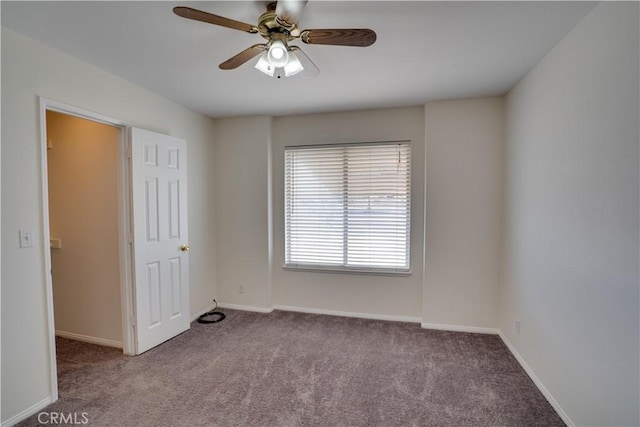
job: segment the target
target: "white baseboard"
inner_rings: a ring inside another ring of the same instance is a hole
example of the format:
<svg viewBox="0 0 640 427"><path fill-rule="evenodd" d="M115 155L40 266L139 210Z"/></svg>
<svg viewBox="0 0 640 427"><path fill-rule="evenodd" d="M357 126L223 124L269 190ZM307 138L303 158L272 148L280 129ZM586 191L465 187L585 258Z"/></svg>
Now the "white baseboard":
<svg viewBox="0 0 640 427"><path fill-rule="evenodd" d="M244 305L225 303L221 302L217 304L219 308L224 308L236 310L256 312L263 313L271 313L273 310L273 308Z"/></svg>
<svg viewBox="0 0 640 427"><path fill-rule="evenodd" d="M118 348L123 350L123 344L121 341L117 341L101 338L88 336L74 333L56 330L54 335L64 338L105 346Z"/></svg>
<svg viewBox="0 0 640 427"><path fill-rule="evenodd" d="M401 322L420 323L420 318L416 317L389 315L374 314L366 313L340 311L291 306L279 305L275 305L271 308L245 305L233 304L221 302L217 304L219 308L224 308L237 310L248 311L263 313L270 313L274 310L276 310L327 315L346 317L361 318L377 320L396 321Z"/></svg>
<svg viewBox="0 0 640 427"><path fill-rule="evenodd" d="M503 333L502 331L499 331L499 336L516 359L539 390L566 424L570 427L575 427L575 424L562 408L542 382L535 374L533 370L529 366L511 343Z"/></svg>
<svg viewBox="0 0 640 427"><path fill-rule="evenodd" d="M405 316L389 315L355 312L351 312L331 310L310 308L291 306L275 305L273 308L277 310L317 314L345 317L362 318L366 319L381 320L402 322L415 323L420 323L421 318L417 317Z"/></svg>
<svg viewBox="0 0 640 427"><path fill-rule="evenodd" d="M37 413L52 403L54 403L54 401L50 396L46 398L26 409L6 420L1 423L1 427L7 427L12 426L24 420Z"/></svg>
<svg viewBox="0 0 640 427"><path fill-rule="evenodd" d="M477 327L473 326L455 325L442 324L432 323L421 323L421 327L425 329L430 329L447 331L462 332L499 335L500 331L495 328Z"/></svg>

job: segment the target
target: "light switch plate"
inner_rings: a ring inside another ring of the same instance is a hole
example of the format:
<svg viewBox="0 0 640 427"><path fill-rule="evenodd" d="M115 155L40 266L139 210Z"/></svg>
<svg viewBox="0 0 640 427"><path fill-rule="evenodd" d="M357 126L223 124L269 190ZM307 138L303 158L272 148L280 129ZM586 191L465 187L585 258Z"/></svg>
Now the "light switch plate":
<svg viewBox="0 0 640 427"><path fill-rule="evenodd" d="M25 248L32 247L34 246L33 239L33 231L29 230L19 230L20 248Z"/></svg>

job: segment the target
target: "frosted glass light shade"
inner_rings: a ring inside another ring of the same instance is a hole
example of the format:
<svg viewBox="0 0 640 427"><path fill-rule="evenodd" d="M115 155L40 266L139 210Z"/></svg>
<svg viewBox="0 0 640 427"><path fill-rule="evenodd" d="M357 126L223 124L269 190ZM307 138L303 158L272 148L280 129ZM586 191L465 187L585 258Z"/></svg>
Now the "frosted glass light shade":
<svg viewBox="0 0 640 427"><path fill-rule="evenodd" d="M289 59L287 63L284 68L285 77L293 76L304 70L304 68L301 63L297 56L293 52L289 52Z"/></svg>
<svg viewBox="0 0 640 427"><path fill-rule="evenodd" d="M268 53L266 52L261 55L261 56L255 66L255 68L268 75L272 77L274 76L275 68L275 67L270 64L268 58Z"/></svg>

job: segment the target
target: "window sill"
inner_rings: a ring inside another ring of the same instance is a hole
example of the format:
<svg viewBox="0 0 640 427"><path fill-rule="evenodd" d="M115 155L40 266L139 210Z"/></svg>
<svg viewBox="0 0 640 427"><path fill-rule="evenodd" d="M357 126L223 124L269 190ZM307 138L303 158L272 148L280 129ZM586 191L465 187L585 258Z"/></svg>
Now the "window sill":
<svg viewBox="0 0 640 427"><path fill-rule="evenodd" d="M282 265L283 270L295 271L319 273L333 273L346 274L367 275L382 276L407 277L412 275L411 270L403 271L387 270L379 269L381 270L369 269L351 269L335 267L309 266Z"/></svg>

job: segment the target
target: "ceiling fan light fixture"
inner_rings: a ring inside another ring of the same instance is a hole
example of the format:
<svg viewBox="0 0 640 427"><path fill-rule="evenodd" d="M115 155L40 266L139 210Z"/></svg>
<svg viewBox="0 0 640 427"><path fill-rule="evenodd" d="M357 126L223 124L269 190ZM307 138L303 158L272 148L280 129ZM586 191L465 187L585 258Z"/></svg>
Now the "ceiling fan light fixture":
<svg viewBox="0 0 640 427"><path fill-rule="evenodd" d="M241 31L262 36L268 42L251 46L218 65L221 70L230 70L235 69L263 53L254 67L270 76L278 78L292 76L306 69L305 76L312 77L317 76L319 72L318 68L301 49L295 46L289 47L287 43L299 40L306 44L366 47L375 43L377 36L373 30L364 28L312 29L300 30L298 23L301 13L308 0L280 0L267 3L267 11L260 16L257 25L253 25L210 13L184 6L173 7L173 12L180 17Z"/></svg>
<svg viewBox="0 0 640 427"><path fill-rule="evenodd" d="M268 60L271 65L276 68L284 67L288 63L289 57L288 49L284 43L280 40L274 40L268 50L267 55Z"/></svg>
<svg viewBox="0 0 640 427"><path fill-rule="evenodd" d="M271 77L273 77L275 72L275 66L271 65L268 59L268 53L264 52L260 57L258 61L255 66L255 68Z"/></svg>
<svg viewBox="0 0 640 427"><path fill-rule="evenodd" d="M305 69L302 64L295 54L291 51L288 53L289 57L287 64L284 67L285 78L286 77L294 76Z"/></svg>

